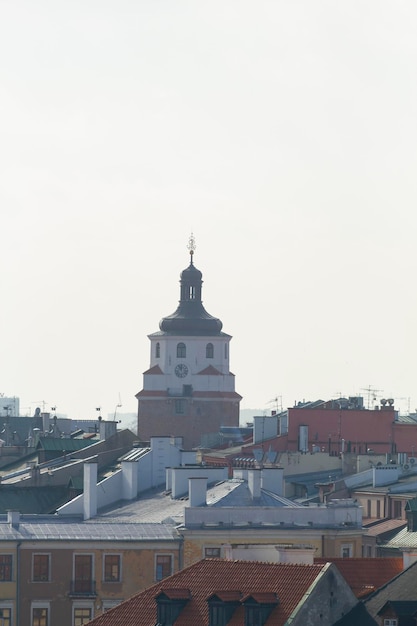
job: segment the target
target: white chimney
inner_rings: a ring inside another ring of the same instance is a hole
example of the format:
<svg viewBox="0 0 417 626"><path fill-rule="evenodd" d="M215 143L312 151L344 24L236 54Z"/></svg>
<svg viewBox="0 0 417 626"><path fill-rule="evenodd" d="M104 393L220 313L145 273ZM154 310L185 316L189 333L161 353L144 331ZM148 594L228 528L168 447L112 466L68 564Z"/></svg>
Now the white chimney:
<svg viewBox="0 0 417 626"><path fill-rule="evenodd" d="M9 525L15 528L19 528L20 516L20 512L16 510L8 510L7 513L7 521Z"/></svg>
<svg viewBox="0 0 417 626"><path fill-rule="evenodd" d="M284 491L283 486L283 468L277 467L273 467L267 468L263 467L261 475L261 488L271 492L277 495L282 496Z"/></svg>
<svg viewBox="0 0 417 626"><path fill-rule="evenodd" d="M206 477L189 477L189 507L197 507L201 506L206 505L207 484L208 478Z"/></svg>
<svg viewBox="0 0 417 626"><path fill-rule="evenodd" d="M125 460L121 462L122 476L122 498L128 500L132 500L136 498L138 491L138 465L137 461L131 461Z"/></svg>
<svg viewBox="0 0 417 626"><path fill-rule="evenodd" d="M260 498L261 494L261 470L257 468L252 468L248 470L248 486L253 500Z"/></svg>
<svg viewBox="0 0 417 626"><path fill-rule="evenodd" d="M98 465L97 461L84 462L84 483L83 506L83 514L84 520L86 520L96 516L97 512L97 477Z"/></svg>

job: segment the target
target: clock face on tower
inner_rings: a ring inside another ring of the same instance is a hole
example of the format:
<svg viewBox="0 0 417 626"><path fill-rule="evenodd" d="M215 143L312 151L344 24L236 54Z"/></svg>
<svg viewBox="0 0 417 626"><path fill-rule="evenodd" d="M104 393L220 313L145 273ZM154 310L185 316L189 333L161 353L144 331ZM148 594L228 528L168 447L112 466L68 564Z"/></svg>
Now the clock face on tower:
<svg viewBox="0 0 417 626"><path fill-rule="evenodd" d="M182 378L186 377L188 373L188 368L186 364L180 363L175 368L175 373L177 377Z"/></svg>

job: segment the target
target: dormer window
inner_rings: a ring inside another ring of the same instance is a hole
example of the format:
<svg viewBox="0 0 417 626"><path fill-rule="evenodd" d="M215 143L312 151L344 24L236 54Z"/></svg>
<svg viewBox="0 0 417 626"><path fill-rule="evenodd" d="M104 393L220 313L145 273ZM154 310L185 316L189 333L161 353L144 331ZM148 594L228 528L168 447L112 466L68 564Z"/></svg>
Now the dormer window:
<svg viewBox="0 0 417 626"><path fill-rule="evenodd" d="M182 610L190 598L190 591L187 589L164 589L156 596L157 610L157 624L160 624L164 626L173 626Z"/></svg>
<svg viewBox="0 0 417 626"><path fill-rule="evenodd" d="M181 342L177 344L177 358L186 358L186 347L184 343Z"/></svg>
<svg viewBox="0 0 417 626"><path fill-rule="evenodd" d="M417 612L417 600L388 600L376 614L382 619L380 623L384 626L398 626L402 624L406 625L415 623L415 619Z"/></svg>
<svg viewBox="0 0 417 626"><path fill-rule="evenodd" d="M240 603L241 592L237 591L229 591L225 592L218 592L209 597L207 601L209 610L209 626L226 626L232 617L235 610Z"/></svg>
<svg viewBox="0 0 417 626"><path fill-rule="evenodd" d="M157 342L155 348L155 356L156 358L160 358L160 344L161 343Z"/></svg>
<svg viewBox="0 0 417 626"><path fill-rule="evenodd" d="M214 348L212 343L208 343L206 346L206 358L211 359L214 357Z"/></svg>
<svg viewBox="0 0 417 626"><path fill-rule="evenodd" d="M278 599L275 593L258 593L246 597L243 602L245 610L245 626L263 626L266 622L273 609L278 603Z"/></svg>

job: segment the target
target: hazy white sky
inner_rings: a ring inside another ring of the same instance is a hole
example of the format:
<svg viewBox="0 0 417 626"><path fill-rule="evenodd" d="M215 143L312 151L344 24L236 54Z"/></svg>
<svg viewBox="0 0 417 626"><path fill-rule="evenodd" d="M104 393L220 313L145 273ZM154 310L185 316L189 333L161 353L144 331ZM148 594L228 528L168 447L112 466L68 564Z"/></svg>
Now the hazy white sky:
<svg viewBox="0 0 417 626"><path fill-rule="evenodd" d="M137 410L134 395L142 388L142 373L149 366L149 334L157 330L160 318L173 312L179 299L179 274L188 263L187 240L193 230L197 244L195 264L204 273L203 300L208 312L222 319L224 331L232 335L231 362L243 408L274 409L273 398L280 397L285 407L297 400L363 394L369 385L405 408L417 406L416 184L417 160L417 5L415 1L229 0L0 0L0 149L1 393L20 396L22 413L42 405L75 418L96 417L95 406L110 414L121 397L124 412Z"/></svg>

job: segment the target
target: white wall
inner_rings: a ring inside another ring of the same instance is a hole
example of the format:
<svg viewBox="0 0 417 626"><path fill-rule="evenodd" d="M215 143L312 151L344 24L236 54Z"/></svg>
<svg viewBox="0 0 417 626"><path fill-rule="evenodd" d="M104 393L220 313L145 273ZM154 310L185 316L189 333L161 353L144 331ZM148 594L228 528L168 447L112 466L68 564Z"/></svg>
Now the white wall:
<svg viewBox="0 0 417 626"><path fill-rule="evenodd" d="M115 471L108 477L97 484L97 509L114 504L123 499L134 499L139 494L151 488L166 485L166 468L172 464L180 465L184 462L195 461L196 452L184 452L178 445L181 441L173 440L169 437L151 438L151 448L140 456L137 461L122 462L122 469ZM84 494L81 494L58 509L58 513L62 515L82 515L84 510ZM188 493L188 476L187 478L184 493ZM216 481L225 479L223 467L222 478L215 478Z"/></svg>
<svg viewBox="0 0 417 626"><path fill-rule="evenodd" d="M167 480L167 484L171 483L171 490L173 499L179 498L188 494L189 478L198 477L207 477L207 481L208 485L228 479L228 468L214 468L197 466L193 467L186 467L181 467L171 468L170 472L170 480Z"/></svg>
<svg viewBox="0 0 417 626"><path fill-rule="evenodd" d="M253 442L254 444L262 442L263 440L270 439L277 436L278 430L278 416L253 416Z"/></svg>
<svg viewBox="0 0 417 626"><path fill-rule="evenodd" d="M276 545L255 544L253 545L232 546L230 559L235 560L254 561L290 563L312 565L314 562L315 549L306 547L295 548L288 548L280 547Z"/></svg>
<svg viewBox="0 0 417 626"><path fill-rule="evenodd" d="M350 499L344 500L335 500L326 505L312 505L305 507L225 507L185 508L185 526L191 526L204 524L214 524L235 525L243 522L255 524L277 524L290 525L295 524L303 526L319 526L362 527L362 509Z"/></svg>

